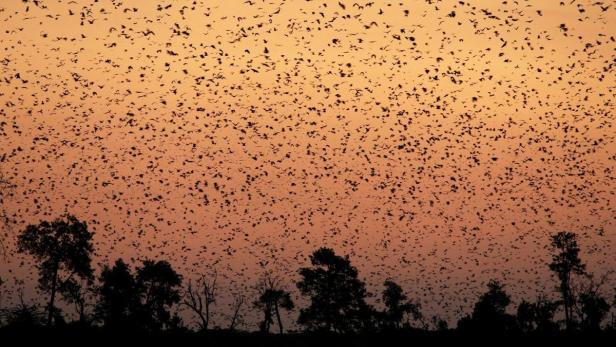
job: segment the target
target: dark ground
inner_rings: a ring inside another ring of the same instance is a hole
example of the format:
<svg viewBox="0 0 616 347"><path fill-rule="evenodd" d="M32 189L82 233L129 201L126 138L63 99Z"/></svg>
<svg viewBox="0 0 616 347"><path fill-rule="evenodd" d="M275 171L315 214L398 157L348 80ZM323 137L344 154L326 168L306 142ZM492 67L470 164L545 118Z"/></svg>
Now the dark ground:
<svg viewBox="0 0 616 347"><path fill-rule="evenodd" d="M127 345L144 346L153 345L176 346L286 346L293 347L316 346L320 347L331 346L422 346L443 345L447 346L490 345L494 346L511 345L519 346L530 345L557 346L616 346L616 331L600 331L594 334L577 332L568 334L563 332L546 335L496 335L488 333L462 333L454 331L420 331L414 330L383 333L343 335L311 333L291 333L282 335L247 332L212 331L205 333L180 332L151 335L110 333L97 328L80 329L68 328L50 330L42 327L22 330L0 328L0 346L28 346L32 345L59 346L112 346Z"/></svg>

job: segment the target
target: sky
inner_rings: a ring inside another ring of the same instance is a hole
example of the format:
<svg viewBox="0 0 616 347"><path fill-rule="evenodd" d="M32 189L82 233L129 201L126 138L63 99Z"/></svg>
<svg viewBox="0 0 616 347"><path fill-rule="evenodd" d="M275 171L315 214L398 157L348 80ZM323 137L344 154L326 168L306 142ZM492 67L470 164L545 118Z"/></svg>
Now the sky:
<svg viewBox="0 0 616 347"><path fill-rule="evenodd" d="M15 253L14 238L26 225L72 213L95 231L96 264L105 264L121 257L135 265L145 258L166 259L187 279L216 271L226 292L248 291L264 271L276 272L292 290L299 267L308 265L308 255L322 245L349 256L372 292L380 292L384 279L394 279L431 314L453 320L468 312L489 278L501 279L515 300L554 292L555 280L548 271L550 235L565 229L579 234L583 258L593 273L603 275L616 266L616 130L614 126L616 5L599 1L230 1L5 1L0 4L0 173L16 187L3 205L12 221L4 231L8 254L0 265L1 277L9 279L13 301L19 285L36 301L36 274L28 257Z"/></svg>

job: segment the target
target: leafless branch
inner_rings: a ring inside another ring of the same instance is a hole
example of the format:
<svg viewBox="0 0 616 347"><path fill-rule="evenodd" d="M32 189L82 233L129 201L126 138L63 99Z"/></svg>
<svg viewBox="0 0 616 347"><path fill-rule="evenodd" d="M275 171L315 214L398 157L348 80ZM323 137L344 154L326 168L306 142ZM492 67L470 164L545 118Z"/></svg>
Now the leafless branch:
<svg viewBox="0 0 616 347"><path fill-rule="evenodd" d="M233 313L231 321L229 326L229 330L233 331L242 321L242 318L241 309L244 303L245 299L245 297L241 294L234 294L233 298L232 309Z"/></svg>
<svg viewBox="0 0 616 347"><path fill-rule="evenodd" d="M199 317L199 326L200 330L204 331L208 329L211 319L211 306L216 302L217 280L217 273L210 277L203 275L196 281L194 287L191 279L184 294L184 298L182 304L188 308Z"/></svg>

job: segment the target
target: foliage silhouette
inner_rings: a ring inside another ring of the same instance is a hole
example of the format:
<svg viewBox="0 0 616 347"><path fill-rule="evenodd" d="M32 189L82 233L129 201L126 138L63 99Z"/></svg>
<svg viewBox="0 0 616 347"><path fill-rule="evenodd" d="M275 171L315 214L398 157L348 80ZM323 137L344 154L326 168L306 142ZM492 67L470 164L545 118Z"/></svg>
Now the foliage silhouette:
<svg viewBox="0 0 616 347"><path fill-rule="evenodd" d="M98 289L99 300L96 306L97 315L107 329L118 331L134 329L149 332L157 332L178 326L178 318L171 315L170 310L174 305L180 303L180 294L181 276L176 273L168 262L162 261L145 260L142 265L135 270L137 274L133 275L129 267L122 259L117 259L112 269L105 265L101 274L100 280L101 284Z"/></svg>
<svg viewBox="0 0 616 347"><path fill-rule="evenodd" d="M579 291L578 297L576 301L576 310L580 318L580 327L582 330L593 331L600 331L602 323L606 317L610 309L610 306L608 302L601 294L601 288L606 281L609 274L607 274L598 280L600 281L595 281L594 276L588 273L585 276L587 281L586 282Z"/></svg>
<svg viewBox="0 0 616 347"><path fill-rule="evenodd" d="M582 314L582 320L581 325L583 329L597 331L601 329L601 324L609 311L610 307L606 299L594 292L587 293L582 293L579 300L581 306L580 310Z"/></svg>
<svg viewBox="0 0 616 347"><path fill-rule="evenodd" d="M280 281L269 272L264 274L258 286L259 296L253 305L263 313L263 319L260 324L260 332L269 333L270 328L273 323L273 318L275 315L279 329L279 334L283 334L284 330L282 320L280 313L280 309L291 310L294 308L294 303L289 292L283 289L280 285Z"/></svg>
<svg viewBox="0 0 616 347"><path fill-rule="evenodd" d="M437 331L441 331L442 332L447 331L449 330L449 326L447 321L435 315L432 318L433 325Z"/></svg>
<svg viewBox="0 0 616 347"><path fill-rule="evenodd" d="M15 329L26 328L30 328L43 325L44 319L44 315L41 313L36 305L27 305L22 302L14 308L9 310L6 315L7 316L6 323L7 327Z"/></svg>
<svg viewBox="0 0 616 347"><path fill-rule="evenodd" d="M533 303L524 300L518 305L516 318L520 329L525 333L535 332L544 333L554 332L558 330L558 325L554 320L554 315L558 308L558 303L548 300L545 296L541 296Z"/></svg>
<svg viewBox="0 0 616 347"><path fill-rule="evenodd" d="M39 273L39 286L41 290L51 293L47 307L47 325L52 326L55 309L56 292L60 291L60 294L67 295L68 283L78 278L90 281L93 277L93 270L91 266L91 254L93 250L92 239L93 233L88 230L86 224L78 220L73 216L69 215L64 218L58 219L51 222L44 221L37 225L30 225L18 236L18 251L32 255L37 262Z"/></svg>
<svg viewBox="0 0 616 347"><path fill-rule="evenodd" d="M138 311L138 321L143 323L143 327L148 331L159 331L169 328L174 328L178 323L178 318L171 315L170 310L174 305L179 303L181 298L180 293L180 288L182 281L181 276L175 272L171 266L167 261L162 261L145 260L142 266L137 268L136 281L140 296L140 303Z"/></svg>
<svg viewBox="0 0 616 347"><path fill-rule="evenodd" d="M504 287L498 280L490 280L487 285L488 291L481 295L478 301L476 302L471 316L467 316L461 319L458 323L458 329L465 331L484 331L492 333L501 333L514 331L516 329L515 318L505 311L511 302L510 296L505 292Z"/></svg>
<svg viewBox="0 0 616 347"><path fill-rule="evenodd" d="M37 305L29 305L25 303L23 290L21 287L18 291L19 299L19 304L15 307L8 309L4 309L1 311L2 315L2 320L6 320L6 328L15 330L26 329L42 326L44 322L44 314L39 309Z"/></svg>
<svg viewBox="0 0 616 347"><path fill-rule="evenodd" d="M97 290L99 299L96 308L96 315L103 323L106 328L113 330L133 329L136 328L135 316L140 304L139 299L139 289L136 281L128 265L121 259L117 259L113 267L104 266L99 279L100 285Z"/></svg>
<svg viewBox="0 0 616 347"><path fill-rule="evenodd" d="M356 268L352 266L348 257L337 256L331 248L319 248L310 257L312 267L301 268L299 272L302 279L296 284L301 294L310 298L310 305L300 311L298 323L310 330L319 330L345 333L364 330L370 326L373 315L373 309L364 301L368 295L364 282L358 279L358 273Z"/></svg>
<svg viewBox="0 0 616 347"><path fill-rule="evenodd" d="M291 341L314 338L320 344L358 337L358 341L365 342L364 337L374 337L377 344L385 343L379 337L388 336L392 342L398 337L411 337L429 333L435 336L491 336L497 335L518 336L599 336L604 333L616 333L614 316L605 324L611 308L602 287L607 283L609 272L598 280L588 273L580 257L576 233L561 232L551 237L552 260L548 267L558 276L561 301L552 301L542 294L533 302L521 299L514 316L507 311L513 302L500 281L489 280L486 291L478 297L471 313L458 321L457 329L449 329L446 321L433 315L430 327L424 319L419 303L409 299L401 286L391 279L386 280L381 294L383 309L376 310L365 301L371 296L347 256L339 256L330 248L319 248L310 255L311 266L299 269L300 280L296 284L301 294L308 299L308 305L300 310L298 322L305 330L299 333L285 331L281 311L294 309L295 304L279 278L267 271L256 285L257 294L252 302L262 316L260 328L264 346L273 341ZM95 285L91 266L92 236L86 225L71 215L56 220L28 226L18 237L18 251L34 256L39 272L39 287L51 296L44 307L25 303L22 287L18 285L19 304L9 309L0 308L0 333L34 331L94 334L101 332L127 336L191 336L177 313L176 307L187 309L197 314L199 331L209 333L201 335L207 342L211 338L222 343L227 339L241 339L255 336L237 329L243 321L243 309L246 299L245 293L233 292L228 329L212 328L210 306L215 302L218 289L217 276L202 276L196 281L189 280L186 288L182 291L182 278L166 260L145 260L134 270L120 258L112 266L104 265ZM67 305L61 307L76 310L71 317L54 303L54 295L61 295ZM554 318L561 305L567 313L565 331ZM278 326L278 334L267 334L274 325ZM281 340L267 340L277 335ZM421 322L416 328L411 322ZM4 284L0 278L0 291ZM88 308L94 303L93 312Z"/></svg>
<svg viewBox="0 0 616 347"><path fill-rule="evenodd" d="M394 329L398 329L402 327L405 316L409 316L414 320L419 320L422 318L421 307L418 303L411 302L404 293L402 288L392 280L386 280L384 283L385 288L382 295L383 301L386 307L386 309L383 315L385 328ZM406 326L410 326L410 323L407 319Z"/></svg>
<svg viewBox="0 0 616 347"><path fill-rule="evenodd" d="M585 274L585 266L579 257L580 248L577 243L577 236L575 233L562 231L552 236L551 247L554 253L552 256L552 261L549 265L550 270L554 272L560 281L558 289L561 294L565 315L565 321L567 330L571 330L574 323L573 310L575 299L571 286L572 274Z"/></svg>
<svg viewBox="0 0 616 347"><path fill-rule="evenodd" d="M61 290L64 294L65 301L72 304L78 317L78 321L80 324L87 325L91 323L91 317L87 314L88 299L94 289L90 287L94 282L90 279L79 281L71 280L64 283Z"/></svg>

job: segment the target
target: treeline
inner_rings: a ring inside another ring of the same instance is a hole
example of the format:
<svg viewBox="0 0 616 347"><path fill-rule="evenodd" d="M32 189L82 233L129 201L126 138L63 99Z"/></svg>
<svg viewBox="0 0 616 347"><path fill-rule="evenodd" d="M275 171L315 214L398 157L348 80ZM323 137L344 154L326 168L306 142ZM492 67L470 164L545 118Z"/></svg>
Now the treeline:
<svg viewBox="0 0 616 347"><path fill-rule="evenodd" d="M608 317L611 305L616 305L616 291L613 298L605 297L602 292L607 276L597 280L587 270L581 259L576 233L558 232L549 239L552 261L547 266L556 275L559 300L551 300L544 294L531 301L524 300L514 308L504 285L496 280L488 281L486 290L475 303L472 312L458 321L455 329L449 328L447 322L437 317L425 318L420 303L407 297L403 289L393 279L385 280L381 297L385 309L377 309L366 301L370 295L349 258L337 255L331 248L320 248L310 255L310 266L299 269L300 280L295 284L299 292L307 300L308 306L299 308L297 323L306 332L345 334L421 331L531 335L584 332L616 331L614 315ZM1 309L0 322L3 331L22 331L33 328L59 329L67 326L128 334L186 333L191 331L178 313L178 308L188 309L195 316L199 333L212 332L211 314L219 291L215 276L203 276L195 281L185 281L166 260L146 260L133 269L121 259L103 266L97 278L92 266L93 234L84 223L71 215L29 226L18 235L17 251L32 257L36 263L39 289L48 295L45 305L27 305L20 294L21 303L16 306ZM257 309L260 314L259 332L285 334L285 326L282 312L296 309L293 297L276 276L266 272L257 285L258 294L250 299L246 293L235 294L226 326L215 330L235 331L243 321L245 308ZM59 299L76 310L71 322L58 306Z"/></svg>

